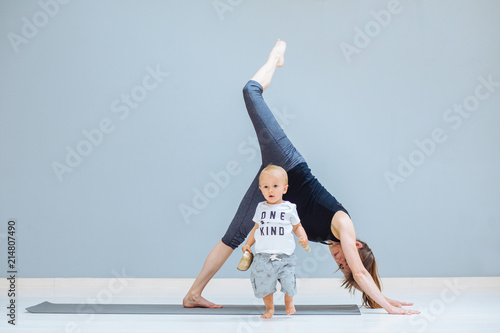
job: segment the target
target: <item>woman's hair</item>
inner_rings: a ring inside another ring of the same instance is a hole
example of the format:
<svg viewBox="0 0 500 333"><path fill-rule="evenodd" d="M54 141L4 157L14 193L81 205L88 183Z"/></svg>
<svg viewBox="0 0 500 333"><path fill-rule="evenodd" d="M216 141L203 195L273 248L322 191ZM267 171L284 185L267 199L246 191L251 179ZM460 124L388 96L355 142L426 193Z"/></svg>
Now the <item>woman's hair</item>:
<svg viewBox="0 0 500 333"><path fill-rule="evenodd" d="M364 266L369 273L373 279L379 290L381 290L380 278L378 274L377 266L375 258L372 251L364 241L356 240L362 244L362 247L358 249L361 260ZM344 281L341 286L346 288L349 292L354 293L356 289L357 285L351 272L350 272L345 275ZM362 292L363 306L371 308L381 308L381 306L377 303L364 292Z"/></svg>

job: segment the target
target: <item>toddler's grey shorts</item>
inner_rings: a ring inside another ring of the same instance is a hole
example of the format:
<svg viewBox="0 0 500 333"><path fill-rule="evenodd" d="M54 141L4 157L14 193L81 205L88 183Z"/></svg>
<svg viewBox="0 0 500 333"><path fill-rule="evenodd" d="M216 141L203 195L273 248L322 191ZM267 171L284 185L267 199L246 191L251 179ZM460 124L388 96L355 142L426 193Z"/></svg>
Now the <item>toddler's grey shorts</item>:
<svg viewBox="0 0 500 333"><path fill-rule="evenodd" d="M279 280L281 287L281 291L289 296L293 296L297 293L296 286L296 278L295 273L296 257L295 255L279 254L257 253L254 257L251 269L251 280L255 296L261 298L262 298L277 291L276 284Z"/></svg>

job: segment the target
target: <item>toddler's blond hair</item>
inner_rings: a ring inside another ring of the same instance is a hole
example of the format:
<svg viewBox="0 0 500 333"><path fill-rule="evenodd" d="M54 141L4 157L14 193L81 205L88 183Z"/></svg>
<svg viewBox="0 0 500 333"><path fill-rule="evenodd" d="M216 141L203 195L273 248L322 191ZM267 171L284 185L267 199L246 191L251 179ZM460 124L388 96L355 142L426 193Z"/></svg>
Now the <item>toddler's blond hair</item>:
<svg viewBox="0 0 500 333"><path fill-rule="evenodd" d="M284 181L285 181L285 185L288 185L288 177L287 173L285 169L281 167L276 165L271 164L267 166L261 171L261 172L259 176L259 183L260 185L261 176L266 173L269 174L276 173L283 177Z"/></svg>

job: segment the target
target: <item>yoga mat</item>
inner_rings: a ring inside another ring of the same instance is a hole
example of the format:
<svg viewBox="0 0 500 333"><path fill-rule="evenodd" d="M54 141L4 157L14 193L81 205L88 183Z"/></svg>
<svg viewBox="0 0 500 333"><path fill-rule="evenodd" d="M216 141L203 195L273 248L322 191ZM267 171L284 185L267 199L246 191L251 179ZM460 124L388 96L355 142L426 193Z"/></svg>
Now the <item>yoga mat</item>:
<svg viewBox="0 0 500 333"><path fill-rule="evenodd" d="M224 305L224 307L219 309L197 308L185 308L179 304L69 304L45 302L25 309L32 313L83 314L158 314L185 315L260 315L265 312L265 305ZM348 305L295 305L297 312L293 315L359 315L361 314L356 304ZM286 314L284 305L275 305L275 315Z"/></svg>

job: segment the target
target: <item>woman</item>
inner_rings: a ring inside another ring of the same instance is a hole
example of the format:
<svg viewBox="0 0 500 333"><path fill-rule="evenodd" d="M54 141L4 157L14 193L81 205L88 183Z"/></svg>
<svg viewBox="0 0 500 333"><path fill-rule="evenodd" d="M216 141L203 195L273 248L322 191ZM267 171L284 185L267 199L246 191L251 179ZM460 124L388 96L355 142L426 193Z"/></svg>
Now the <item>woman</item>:
<svg viewBox="0 0 500 333"><path fill-rule="evenodd" d="M354 227L346 209L323 187L311 173L304 159L289 140L279 125L262 97L262 93L269 85L277 67L283 66L286 44L278 39L269 56L268 60L257 72L243 89L246 107L257 134L262 156L262 168L270 164L279 165L287 171L289 179L289 189L284 199L296 204L299 216L310 241L320 242L328 245L332 255L345 277L343 285L351 291L358 288L363 294L363 305L374 308L382 307L390 314L414 314L419 312L402 308L402 305L413 305L389 299L382 295L374 255L366 244L356 239ZM182 302L185 307L205 307L218 308L222 307L206 300L201 295L203 289L232 253L245 239L254 226L252 219L257 203L264 200L258 186L258 175L246 193L225 235L209 254L200 273Z"/></svg>

